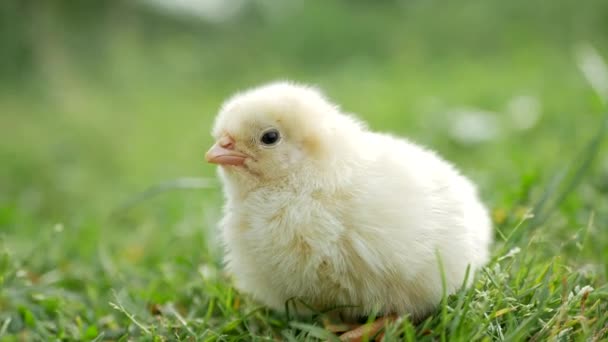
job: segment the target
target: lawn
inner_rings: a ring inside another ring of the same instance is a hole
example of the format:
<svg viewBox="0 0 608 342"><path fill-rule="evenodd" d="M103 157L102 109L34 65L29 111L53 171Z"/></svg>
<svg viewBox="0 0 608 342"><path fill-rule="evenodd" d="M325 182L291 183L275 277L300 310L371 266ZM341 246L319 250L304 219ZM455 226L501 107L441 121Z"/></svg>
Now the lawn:
<svg viewBox="0 0 608 342"><path fill-rule="evenodd" d="M105 340L303 341L332 338L322 328L322 316L298 318L270 311L237 292L222 268L222 252L216 228L223 202L214 167L204 162L204 153L211 143L210 126L222 100L239 90L275 79L290 79L318 85L345 109L365 119L373 129L404 136L435 149L475 180L493 216L496 231L492 262L476 276L475 286L447 298L432 316L415 326L406 319L388 328L386 340L608 340L608 141L608 1L592 0L582 3L571 0L541 1L392 1L280 2L249 1L235 16L218 21L168 15L142 3L7 2L0 4L0 341Z"/></svg>

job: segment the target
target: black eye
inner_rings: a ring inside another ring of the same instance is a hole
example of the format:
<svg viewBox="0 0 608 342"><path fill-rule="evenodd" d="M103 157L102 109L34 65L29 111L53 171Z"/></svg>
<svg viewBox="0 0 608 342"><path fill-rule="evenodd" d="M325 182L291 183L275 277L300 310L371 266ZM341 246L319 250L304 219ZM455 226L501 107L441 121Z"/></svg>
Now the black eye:
<svg viewBox="0 0 608 342"><path fill-rule="evenodd" d="M263 133L262 138L261 136L261 141L264 145L271 146L276 144L280 139L280 134L278 130L274 129L270 129Z"/></svg>

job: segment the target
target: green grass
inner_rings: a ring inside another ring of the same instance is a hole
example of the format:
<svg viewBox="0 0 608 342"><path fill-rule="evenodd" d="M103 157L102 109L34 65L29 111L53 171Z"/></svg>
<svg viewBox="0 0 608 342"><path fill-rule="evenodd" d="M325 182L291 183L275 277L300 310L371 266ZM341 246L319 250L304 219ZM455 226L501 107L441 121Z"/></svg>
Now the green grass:
<svg viewBox="0 0 608 342"><path fill-rule="evenodd" d="M274 79L288 78L320 85L342 107L363 117L374 129L393 132L432 147L459 166L478 183L484 199L492 211L496 229L492 263L476 276L475 286L447 298L435 314L415 326L406 319L388 328L388 340L508 340L608 340L608 180L607 107L600 88L592 86L578 65L577 47L589 41L607 58L605 2L591 0L585 8L573 1L561 0L541 14L529 2L413 2L408 5L336 2L321 9L311 4L278 18L254 11L237 22L212 25L162 19L134 7L92 15L78 21L63 20L59 5L54 12L29 8L41 27L36 36L23 30L0 35L4 47L11 47L9 37L29 37L28 59L17 53L1 55L0 109L0 341L45 340L275 340L304 341L330 337L321 327L321 317L297 318L269 311L236 291L221 267L222 252L215 232L221 206L221 194L213 166L204 164L202 156L211 142L209 127L222 100L237 90ZM481 143L465 144L449 135L463 108L494 113L498 135ZM517 130L507 108L521 95L536 100L540 108L541 118L531 129ZM2 6L2 19L23 18Z"/></svg>

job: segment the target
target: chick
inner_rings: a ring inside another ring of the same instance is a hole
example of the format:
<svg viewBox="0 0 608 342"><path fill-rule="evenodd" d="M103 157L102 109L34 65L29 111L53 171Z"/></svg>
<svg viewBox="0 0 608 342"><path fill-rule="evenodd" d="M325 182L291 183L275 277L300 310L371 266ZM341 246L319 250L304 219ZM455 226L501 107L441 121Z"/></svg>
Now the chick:
<svg viewBox="0 0 608 342"><path fill-rule="evenodd" d="M235 279L237 288L273 309L284 310L287 301L295 299L318 311L342 306L343 317L354 320L370 315L408 315L414 320L422 319L437 307L442 297L442 271L448 295L463 286L468 265L473 273L487 262L492 233L490 219L474 185L450 164L433 152L407 140L369 130L363 122L342 111L315 88L279 81L235 95L224 103L216 119L212 133L217 142L206 154L206 161L217 164L226 199L221 226L226 255L226 267Z"/></svg>

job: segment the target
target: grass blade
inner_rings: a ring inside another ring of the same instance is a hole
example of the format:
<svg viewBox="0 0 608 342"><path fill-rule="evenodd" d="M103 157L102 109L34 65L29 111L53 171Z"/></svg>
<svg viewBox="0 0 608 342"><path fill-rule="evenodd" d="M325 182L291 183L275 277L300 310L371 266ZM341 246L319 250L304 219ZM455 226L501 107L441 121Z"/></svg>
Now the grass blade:
<svg viewBox="0 0 608 342"><path fill-rule="evenodd" d="M200 189L209 189L217 187L217 183L214 179L202 178L186 177L160 183L152 186L141 192L131 197L113 211L110 217L114 217L119 215L142 202L163 193L177 190Z"/></svg>

